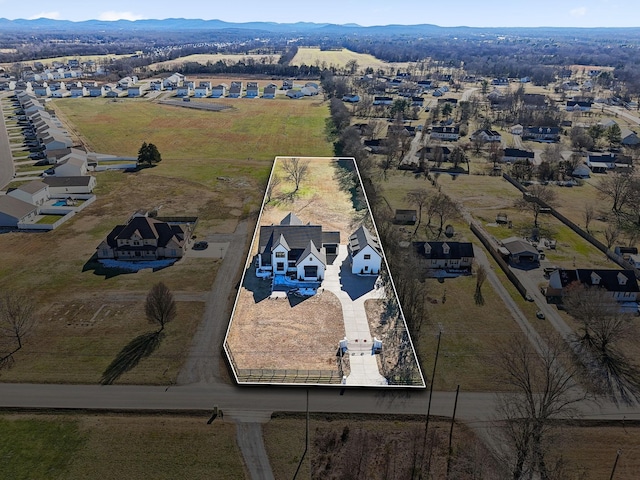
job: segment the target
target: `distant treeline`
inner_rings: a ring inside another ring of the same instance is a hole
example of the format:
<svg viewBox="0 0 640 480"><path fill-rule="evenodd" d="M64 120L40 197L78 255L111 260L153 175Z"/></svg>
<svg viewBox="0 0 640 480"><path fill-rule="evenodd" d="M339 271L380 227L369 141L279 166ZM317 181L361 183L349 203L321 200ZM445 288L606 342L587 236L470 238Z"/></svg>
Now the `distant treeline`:
<svg viewBox="0 0 640 480"><path fill-rule="evenodd" d="M319 73L314 66L304 67L295 72L288 65L297 52L297 46L315 45L324 50L346 48L356 52L369 54L387 62L429 63L428 68L464 66L465 72L473 75L516 78L530 77L535 84L546 84L552 82L560 69L573 64L615 67L615 77L640 84L640 39L640 29L577 30L561 29L506 30L507 34L499 35L497 31L482 34L472 29L440 30L438 36L419 35L409 29L403 34L382 27L375 33L353 30L350 34L318 32L251 31L238 29L180 31L168 29L162 32L133 30L124 33L115 31L99 32L55 33L8 31L0 32L0 43L6 53L0 54L0 62L26 62L41 58L65 56L143 53L134 60L110 66L112 74L129 74L130 69L198 53L209 54L217 53L253 55L281 55L278 67L246 63L240 65L229 63L202 66L188 64L184 73L260 73L270 75L315 75Z"/></svg>
<svg viewBox="0 0 640 480"><path fill-rule="evenodd" d="M279 64L243 63L244 62L232 63L227 63L223 61L212 63L202 64L194 62L188 62L181 65L178 69L183 75L206 74L223 74L246 75L262 75L278 77L293 77L295 78L308 77L318 78L321 73L321 68L314 66L296 66ZM164 72L175 71L176 69L168 68Z"/></svg>

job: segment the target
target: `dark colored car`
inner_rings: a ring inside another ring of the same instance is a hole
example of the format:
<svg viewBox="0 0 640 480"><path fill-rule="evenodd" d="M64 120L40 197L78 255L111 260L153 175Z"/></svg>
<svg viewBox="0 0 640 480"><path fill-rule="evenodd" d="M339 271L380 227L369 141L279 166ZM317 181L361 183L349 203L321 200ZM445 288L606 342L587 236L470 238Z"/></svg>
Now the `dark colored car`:
<svg viewBox="0 0 640 480"><path fill-rule="evenodd" d="M193 248L195 250L203 250L207 248L208 248L208 242L206 241L197 241L199 242L195 242Z"/></svg>

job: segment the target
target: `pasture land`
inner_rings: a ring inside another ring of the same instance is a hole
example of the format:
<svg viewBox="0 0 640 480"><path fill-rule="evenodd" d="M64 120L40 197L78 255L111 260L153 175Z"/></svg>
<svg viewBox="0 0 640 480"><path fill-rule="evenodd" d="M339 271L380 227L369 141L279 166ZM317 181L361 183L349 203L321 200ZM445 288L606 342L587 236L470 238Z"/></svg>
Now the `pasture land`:
<svg viewBox="0 0 640 480"><path fill-rule="evenodd" d="M98 478L103 479L172 479L176 478L236 480L246 477L240 452L235 441L235 424L217 421L215 426L206 425L205 418L187 416L117 415L7 415L0 416L0 457L5 459L0 465L0 477L15 480L51 480L71 478L82 479Z"/></svg>
<svg viewBox="0 0 640 480"><path fill-rule="evenodd" d="M101 62L108 62L133 56L135 54L124 54L120 55L116 54L106 54L104 55L76 55L37 59L32 60L28 62L22 62L26 64L32 64L35 62L40 62L46 66L51 66L55 62L60 62L66 64L70 60L75 59L79 61L80 63L88 61L93 61L98 64ZM10 63L0 63L0 66L8 69L14 64Z"/></svg>
<svg viewBox="0 0 640 480"><path fill-rule="evenodd" d="M391 68L396 69L407 69L408 63L404 62L400 63L391 63L383 61L371 55L357 53L344 48L340 50L324 50L314 47L299 47L296 55L290 63L293 65L306 65L310 66L326 64L327 67L332 66L339 68L344 68L348 62L353 60L357 62L358 70L363 70L368 68L387 70Z"/></svg>
<svg viewBox="0 0 640 480"><path fill-rule="evenodd" d="M242 62L252 61L258 64L264 63L271 64L277 64L280 58L280 54L259 55L261 54L193 54L174 59L149 65L149 69L153 71L162 70L179 70L184 64L191 63L196 63L206 65L209 63L214 64L220 61L230 64L236 64Z"/></svg>
<svg viewBox="0 0 640 480"><path fill-rule="evenodd" d="M154 329L146 323L143 310L145 295L154 283L162 281L171 289L179 303L179 316L156 352L120 378L119 383L172 383L187 354L193 332L203 315L204 295L211 288L220 262L220 258L201 258L188 254L173 266L154 272L148 269L135 273L105 272L98 268L93 258L96 248L115 225L124 223L138 209L158 209L162 216L197 216L199 220L194 233L204 239L234 232L239 220L249 218L257 213L274 156L281 153L329 154L332 150L323 133L327 107L312 101L238 101L232 109L221 113L203 112L159 105L143 100L116 101L79 99L75 102L51 102L72 131L93 151L135 157L142 142L156 143L163 157L161 164L132 173L112 171L98 173L97 201L58 229L47 233L8 232L0 235L0 247L4 253L0 268L0 291L15 290L29 294L37 305L40 322L17 357L14 368L2 372L2 381L77 382L97 382L105 368L125 345L139 335ZM77 319L87 323L101 306L116 314L90 325L68 325L66 319L81 305L86 305ZM235 248L247 248L240 241Z"/></svg>

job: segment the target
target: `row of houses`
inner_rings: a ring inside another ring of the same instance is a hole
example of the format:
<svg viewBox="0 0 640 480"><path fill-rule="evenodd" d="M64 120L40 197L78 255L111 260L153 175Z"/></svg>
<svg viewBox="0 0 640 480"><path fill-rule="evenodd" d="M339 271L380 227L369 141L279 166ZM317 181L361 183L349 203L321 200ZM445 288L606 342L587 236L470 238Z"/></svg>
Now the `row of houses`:
<svg viewBox="0 0 640 480"><path fill-rule="evenodd" d="M318 94L320 89L319 85L314 82L307 82L303 87L299 88L293 86L293 82L285 81L281 87L276 84L271 82L261 87L259 82L253 81L247 82L246 85L241 81L232 81L230 85L223 83L214 85L209 81L200 81L196 86L195 82L188 81L184 81L182 85L176 88L176 96L181 97L210 98L259 98L259 97L272 99L275 98L279 91L284 91L286 96L292 98L300 98L306 96L314 96Z"/></svg>
<svg viewBox="0 0 640 480"><path fill-rule="evenodd" d="M0 195L0 228L16 228L30 230L52 230L94 202L96 197L91 193L96 184L95 177L89 176L82 177L48 177L41 180L33 180L9 191L4 195ZM59 219L54 222L43 222L45 216L53 216Z"/></svg>
<svg viewBox="0 0 640 480"><path fill-rule="evenodd" d="M37 141L40 145L44 147L44 154L50 163L54 163L59 159L71 153L71 148L73 143L69 134L61 123L56 117L46 110L43 104L32 94L25 92L19 92L16 96L24 116L30 125L31 129L24 137L28 140Z"/></svg>

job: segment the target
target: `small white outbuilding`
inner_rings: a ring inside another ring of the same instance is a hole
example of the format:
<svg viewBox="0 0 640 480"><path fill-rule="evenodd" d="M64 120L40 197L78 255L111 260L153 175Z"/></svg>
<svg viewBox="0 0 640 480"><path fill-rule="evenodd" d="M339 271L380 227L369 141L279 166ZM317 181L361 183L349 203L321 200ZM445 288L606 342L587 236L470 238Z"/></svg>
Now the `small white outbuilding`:
<svg viewBox="0 0 640 480"><path fill-rule="evenodd" d="M364 226L362 226L350 236L348 245L351 261L352 273L366 275L378 275L380 271L382 258L382 251L377 238L373 236L369 230Z"/></svg>

